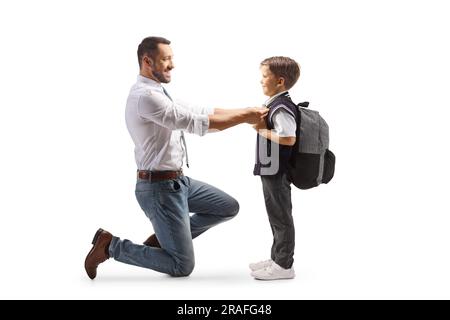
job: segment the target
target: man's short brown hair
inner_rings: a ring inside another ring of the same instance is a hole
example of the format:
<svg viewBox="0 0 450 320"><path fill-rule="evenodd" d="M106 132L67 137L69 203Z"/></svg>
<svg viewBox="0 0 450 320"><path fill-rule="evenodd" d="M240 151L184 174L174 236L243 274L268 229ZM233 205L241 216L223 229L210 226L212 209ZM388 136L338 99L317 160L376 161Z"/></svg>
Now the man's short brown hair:
<svg viewBox="0 0 450 320"><path fill-rule="evenodd" d="M172 43L168 40L162 37L148 37L143 39L141 43L139 44L137 52L138 57L139 67L141 68L142 59L145 53L146 54L153 58L156 56L158 49L158 44L160 43L164 44L168 44Z"/></svg>
<svg viewBox="0 0 450 320"><path fill-rule="evenodd" d="M284 78L285 82L285 86L288 90L294 86L300 76L300 67L296 61L288 57L278 56L274 56L276 57L271 57L266 59L261 62L261 66L263 65L268 66L269 69L275 76Z"/></svg>

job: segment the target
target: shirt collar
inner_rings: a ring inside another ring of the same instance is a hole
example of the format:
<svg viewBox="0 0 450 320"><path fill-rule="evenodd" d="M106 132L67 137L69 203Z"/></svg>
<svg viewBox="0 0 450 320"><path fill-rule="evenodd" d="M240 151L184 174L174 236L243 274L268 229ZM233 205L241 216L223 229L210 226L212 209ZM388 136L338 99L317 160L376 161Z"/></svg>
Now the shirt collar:
<svg viewBox="0 0 450 320"><path fill-rule="evenodd" d="M284 91L279 93L271 97L265 102L265 106L267 106L272 102L278 97L288 92L288 90L286 90Z"/></svg>
<svg viewBox="0 0 450 320"><path fill-rule="evenodd" d="M143 83L154 88L156 88L162 91L163 89L162 84L154 80L147 77L141 76L143 75L138 75L137 77L137 81L141 83Z"/></svg>

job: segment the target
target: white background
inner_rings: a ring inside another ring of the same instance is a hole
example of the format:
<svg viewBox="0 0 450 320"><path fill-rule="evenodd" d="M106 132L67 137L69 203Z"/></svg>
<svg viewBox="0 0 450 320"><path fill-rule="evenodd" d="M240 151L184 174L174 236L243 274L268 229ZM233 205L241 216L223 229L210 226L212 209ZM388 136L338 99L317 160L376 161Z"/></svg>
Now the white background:
<svg viewBox="0 0 450 320"><path fill-rule="evenodd" d="M1 247L0 298L159 299L450 299L448 150L450 50L448 41L449 11L444 1L222 1L19 1L0 1L0 198L0 243ZM270 257L271 234L264 207L260 180L252 175L255 135L248 124L203 137L188 136L191 167L187 175L217 186L237 198L242 208L235 219L211 230L195 240L196 268L190 277L179 279L109 260L100 266L95 282L87 278L83 265L93 235L100 226L116 235L141 243L153 230L134 197L135 169L133 145L125 126L124 110L127 94L138 73L136 49L143 37L157 34L172 40L176 66L168 89L172 96L203 105L228 108L260 105L265 100L259 84L259 62L272 55L289 55L302 65L302 76L291 92L295 101L310 100L312 108L319 110L330 125L331 148L337 156L336 175L332 183L308 191L292 190L296 230L295 281L259 282L250 277L247 263Z"/></svg>

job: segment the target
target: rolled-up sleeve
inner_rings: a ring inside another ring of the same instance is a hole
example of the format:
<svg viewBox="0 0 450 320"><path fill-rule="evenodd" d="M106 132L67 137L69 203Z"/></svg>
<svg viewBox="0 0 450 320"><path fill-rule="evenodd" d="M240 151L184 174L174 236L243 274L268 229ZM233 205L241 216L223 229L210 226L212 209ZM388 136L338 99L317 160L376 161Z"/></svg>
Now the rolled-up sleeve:
<svg viewBox="0 0 450 320"><path fill-rule="evenodd" d="M214 108L210 107L208 107L193 105L189 103L182 100L175 100L176 104L180 106L189 110L194 113L199 114L209 115L214 114Z"/></svg>
<svg viewBox="0 0 450 320"><path fill-rule="evenodd" d="M209 123L208 113L198 113L191 111L193 110L169 99L162 93L151 91L143 94L139 97L138 108L137 108L139 117L144 120L148 121L152 121L163 127L174 130L183 130L201 136L205 135L208 131Z"/></svg>

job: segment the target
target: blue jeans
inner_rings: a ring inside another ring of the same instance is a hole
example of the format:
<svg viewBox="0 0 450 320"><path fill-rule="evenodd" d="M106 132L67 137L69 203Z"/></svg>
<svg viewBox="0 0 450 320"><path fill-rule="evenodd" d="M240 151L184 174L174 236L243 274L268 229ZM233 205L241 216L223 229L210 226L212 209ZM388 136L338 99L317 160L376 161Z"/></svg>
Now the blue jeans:
<svg viewBox="0 0 450 320"><path fill-rule="evenodd" d="M179 179L156 182L150 182L146 180L138 179L135 194L141 207L151 222L161 247L157 248L132 243L128 240L121 240L117 237L113 237L109 249L110 257L121 262L154 270L174 276L187 276L193 271L195 260L192 239L203 233L211 227L234 217L239 212L239 205L236 200L224 192L214 187L183 175ZM188 214L192 212L192 217Z"/></svg>

